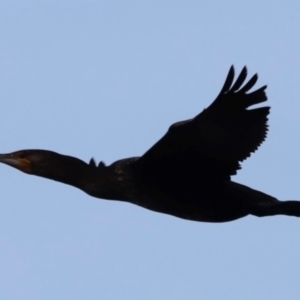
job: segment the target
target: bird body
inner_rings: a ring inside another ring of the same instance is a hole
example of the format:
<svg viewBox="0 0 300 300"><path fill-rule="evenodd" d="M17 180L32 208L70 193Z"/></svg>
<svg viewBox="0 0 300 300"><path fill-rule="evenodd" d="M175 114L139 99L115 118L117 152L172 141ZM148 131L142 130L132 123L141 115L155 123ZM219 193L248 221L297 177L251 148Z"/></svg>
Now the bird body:
<svg viewBox="0 0 300 300"><path fill-rule="evenodd" d="M77 187L92 196L99 198L129 202L157 212L168 214L188 220L208 222L225 222L235 220L250 214L257 216L269 216L281 214L300 217L300 201L280 201L273 197L230 180L240 168L240 163L256 151L266 137L268 128L267 119L270 107L248 108L251 106L266 101L265 86L251 92L248 92L255 84L258 78L256 74L246 83L247 70L244 68L234 83L234 69L231 67L224 85L216 100L206 109L194 118L173 124L162 138L142 156L119 160L108 166L101 162L97 165L92 158L89 164L77 158L45 150L24 150L0 155L0 162L7 164L24 172L54 180Z"/></svg>

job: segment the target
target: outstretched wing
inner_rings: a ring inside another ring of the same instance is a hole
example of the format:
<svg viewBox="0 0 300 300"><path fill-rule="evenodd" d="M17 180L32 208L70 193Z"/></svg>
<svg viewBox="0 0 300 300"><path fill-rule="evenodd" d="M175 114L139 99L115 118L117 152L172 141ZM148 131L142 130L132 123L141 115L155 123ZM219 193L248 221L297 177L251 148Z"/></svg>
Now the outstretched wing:
<svg viewBox="0 0 300 300"><path fill-rule="evenodd" d="M240 167L240 163L256 151L266 137L268 128L267 119L270 107L263 107L248 109L252 105L258 104L267 100L265 92L266 85L257 90L249 92L259 78L255 74L246 84L247 70L245 66L234 83L234 69L232 65L220 94L210 106L194 118L173 124L162 138L139 159L138 163L144 174L148 173L151 176L158 176L162 178L167 175L178 179L178 183L183 177L188 178L192 177L229 179L230 175L234 175Z"/></svg>

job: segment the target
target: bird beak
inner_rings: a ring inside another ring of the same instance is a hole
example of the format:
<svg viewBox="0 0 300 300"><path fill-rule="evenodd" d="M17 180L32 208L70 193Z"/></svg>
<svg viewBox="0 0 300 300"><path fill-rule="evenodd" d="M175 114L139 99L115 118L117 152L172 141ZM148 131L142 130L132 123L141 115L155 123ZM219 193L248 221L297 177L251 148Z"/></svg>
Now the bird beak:
<svg viewBox="0 0 300 300"><path fill-rule="evenodd" d="M15 168L26 173L32 173L32 165L29 159L25 158L21 158L15 157L13 153L11 154L0 154L0 163L3 163Z"/></svg>

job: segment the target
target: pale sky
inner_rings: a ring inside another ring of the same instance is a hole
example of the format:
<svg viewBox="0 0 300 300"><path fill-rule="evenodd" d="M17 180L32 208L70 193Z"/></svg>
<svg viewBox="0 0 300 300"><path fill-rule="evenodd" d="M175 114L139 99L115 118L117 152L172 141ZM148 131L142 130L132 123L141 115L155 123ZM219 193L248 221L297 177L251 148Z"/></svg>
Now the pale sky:
<svg viewBox="0 0 300 300"><path fill-rule="evenodd" d="M257 87L267 84L268 104L272 106L268 139L255 154L243 164L243 168L234 180L284 200L300 199L300 1L148 1L0 1L0 94L2 103L0 113L0 154L28 148L46 149L74 156L87 161L92 157L109 163L122 158L141 155L164 134L172 123L195 116L211 103L220 91L230 67L233 63L238 73L245 64L251 76L257 72L259 76ZM24 174L4 165L0 165L0 299L73 299L111 299L178 300L219 299L242 300L265 299L300 299L300 219L282 216L261 218L247 217L230 223L216 224L193 222L153 212L131 204L93 198L74 188L52 181Z"/></svg>

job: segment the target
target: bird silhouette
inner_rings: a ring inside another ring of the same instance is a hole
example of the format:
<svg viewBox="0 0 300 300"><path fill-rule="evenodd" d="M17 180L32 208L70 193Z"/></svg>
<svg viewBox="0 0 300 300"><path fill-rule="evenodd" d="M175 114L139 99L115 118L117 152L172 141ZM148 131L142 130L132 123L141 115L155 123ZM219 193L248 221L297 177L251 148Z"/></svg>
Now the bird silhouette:
<svg viewBox="0 0 300 300"><path fill-rule="evenodd" d="M259 77L255 74L250 80L245 82L247 75L247 70L245 66L234 82L234 70L233 65L230 69L222 89L217 97L209 107L191 119L172 124L166 134L141 157L135 157L119 160L107 166L101 161L98 166L93 159L88 163L74 157L59 154L55 152L44 150L23 150L7 154L0 155L1 162L29 174L43 177L74 186L92 196L99 198L129 202L154 211L171 215L188 220L208 222L225 222L235 220L248 215L252 215L260 217L278 215L300 216L300 201L280 201L276 198L238 183L231 181L231 176L235 175L240 168L240 163L249 157L264 142L268 130L267 119L270 107L261 107L249 109L252 105L259 104L266 101L265 86L250 92Z"/></svg>

